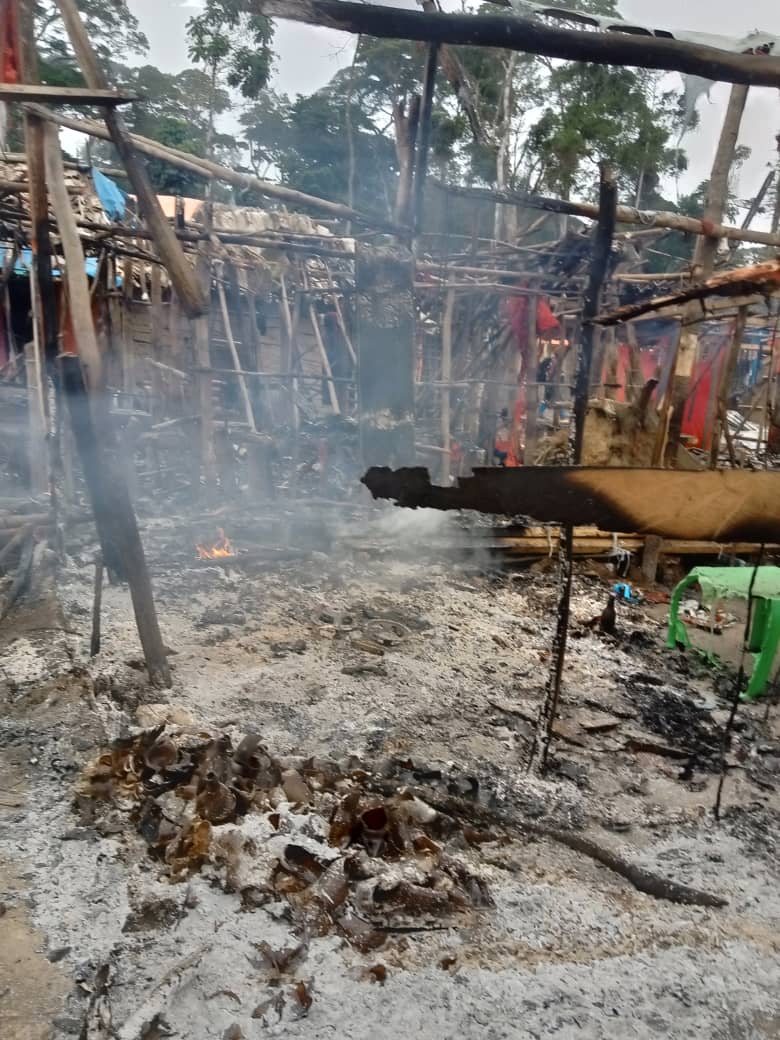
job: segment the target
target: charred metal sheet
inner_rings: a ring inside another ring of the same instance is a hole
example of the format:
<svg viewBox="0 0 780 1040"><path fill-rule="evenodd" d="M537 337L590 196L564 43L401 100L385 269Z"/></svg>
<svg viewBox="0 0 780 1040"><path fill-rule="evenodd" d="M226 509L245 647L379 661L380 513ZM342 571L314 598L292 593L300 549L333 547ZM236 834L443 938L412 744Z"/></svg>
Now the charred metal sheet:
<svg viewBox="0 0 780 1040"><path fill-rule="evenodd" d="M414 461L414 345L413 266L411 252L401 247L372 247L358 243L356 255L356 269L358 346L358 400L362 455L366 465L402 465Z"/></svg>
<svg viewBox="0 0 780 1040"><path fill-rule="evenodd" d="M609 467L532 467L512 469L487 468L475 469L471 477L461 478L456 487L432 486L427 469L416 467L392 471L387 468L370 468L362 480L375 498L392 499L402 506L448 510L467 509L485 513L529 517L544 523L595 525L605 531L657 535L664 538L721 542L777 543L780 539L780 473L732 470L692 472L670 470Z"/></svg>

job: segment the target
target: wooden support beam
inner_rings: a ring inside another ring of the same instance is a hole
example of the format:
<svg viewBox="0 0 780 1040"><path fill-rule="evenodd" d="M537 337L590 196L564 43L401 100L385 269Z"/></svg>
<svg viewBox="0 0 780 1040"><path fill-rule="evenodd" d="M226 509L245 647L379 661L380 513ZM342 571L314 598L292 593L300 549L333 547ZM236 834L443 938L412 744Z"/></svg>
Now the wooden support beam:
<svg viewBox="0 0 780 1040"><path fill-rule="evenodd" d="M352 220L360 224L390 232L398 231L397 227L387 220L355 210L348 206L327 200L225 167L215 162L163 146L153 140L134 134L127 134L128 140L136 151L208 180L213 179L280 200L295 208L309 208L340 220ZM58 125L99 139L111 141L113 136L100 124L94 121L67 117L38 105L26 104L26 110Z"/></svg>
<svg viewBox="0 0 780 1040"><path fill-rule="evenodd" d="M9 102L33 102L53 104L84 105L118 105L130 103L138 100L138 96L109 89L95 89L76 87L64 87L36 84L0 83L0 101Z"/></svg>
<svg viewBox="0 0 780 1040"><path fill-rule="evenodd" d="M246 419L252 432L256 432L254 415L245 377L241 374L242 366L233 334L224 285L224 267L221 262L217 262L215 271L217 291L225 334L239 384L240 391L244 407Z"/></svg>
<svg viewBox="0 0 780 1040"><path fill-rule="evenodd" d="M135 516L125 480L105 453L105 446L114 433L109 427L102 390L101 360L95 333L83 253L72 210L64 188L64 174L58 134L54 126L46 125L44 137L46 165L52 204L57 219L66 260L67 282L71 320L81 355L61 357L62 386L69 403L72 425L93 507L104 559L108 567L128 582L148 672L152 683L170 686L171 678L159 628L151 585ZM89 380L85 383L81 360L86 361ZM97 401L94 416L88 386Z"/></svg>
<svg viewBox="0 0 780 1040"><path fill-rule="evenodd" d="M55 127L47 124L44 129L44 145L47 181L53 210L56 217L66 263L68 293L70 304L69 313L75 339L78 344L80 356L86 367L88 385L93 392L101 388L102 376L102 364L92 317L91 302L85 269L85 259L75 219L65 187L65 178L58 134Z"/></svg>
<svg viewBox="0 0 780 1040"><path fill-rule="evenodd" d="M706 224L704 220L666 211L643 211L631 206L619 205L616 211L617 224L640 225L643 231L651 229L662 229L681 232L685 234L708 235L734 242L745 242L770 246L780 246L780 234L773 232L761 232L719 223ZM598 216L598 206L593 204L572 202L534 194L446 184L431 178L428 182L441 191L451 195L514 205L519 207L569 215L595 220ZM660 280L667 276L659 275Z"/></svg>
<svg viewBox="0 0 780 1040"><path fill-rule="evenodd" d="M313 301L308 296L308 312L324 373L326 378L331 406L335 415L340 415L341 411L336 386L333 380L333 374L319 323L319 319ZM308 292L309 284L305 268L302 264L301 273L304 287Z"/></svg>
<svg viewBox="0 0 780 1040"><path fill-rule="evenodd" d="M195 382L195 410L200 417L199 434L199 451L194 469L197 480L195 485L198 489L201 473L204 481L204 497L207 504L213 500L216 494L217 472L215 449L212 430L213 418L212 383L207 371L210 366L210 324L208 315L202 315L192 321L195 360L199 370ZM204 291L211 291L211 275L208 257L205 253L198 257L198 272Z"/></svg>
<svg viewBox="0 0 780 1040"><path fill-rule="evenodd" d="M139 202L143 217L154 237L156 247L187 312L192 318L207 312L209 301L202 293L194 270L163 213L145 167L138 157L124 122L114 108L108 106L105 111L105 121L112 141L122 161ZM108 90L108 83L90 41L75 0L56 0L83 76L90 89Z"/></svg>
<svg viewBox="0 0 780 1040"><path fill-rule="evenodd" d="M776 87L780 85L780 59L761 55L738 54L703 45L650 36L633 36L621 33L568 30L523 17L423 12L378 4L364 4L342 0L252 0L251 8L258 13L380 38L404 39L460 45L493 47L570 60L681 72L713 80Z"/></svg>
<svg viewBox="0 0 780 1040"><path fill-rule="evenodd" d="M727 271L674 293L622 307L594 319L595 324L610 326L626 322L651 312L666 311L692 301L700 301L715 297L722 297L733 301L733 306L740 306L759 301L780 291L780 260L772 260L761 264Z"/></svg>
<svg viewBox="0 0 780 1040"><path fill-rule="evenodd" d="M36 340L25 345L24 355L27 387L28 430L28 455L30 470L30 490L33 495L44 494L48 489L48 478L46 434L47 430L43 400L42 369Z"/></svg>

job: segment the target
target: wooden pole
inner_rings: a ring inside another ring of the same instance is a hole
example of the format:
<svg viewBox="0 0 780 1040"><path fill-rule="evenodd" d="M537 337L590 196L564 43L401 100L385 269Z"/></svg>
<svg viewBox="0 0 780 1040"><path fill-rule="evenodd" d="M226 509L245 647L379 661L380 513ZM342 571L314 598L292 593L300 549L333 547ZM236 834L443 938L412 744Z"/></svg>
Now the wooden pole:
<svg viewBox="0 0 780 1040"><path fill-rule="evenodd" d="M314 304L309 296L307 296L309 316L322 365L327 380L330 402L335 415L340 415L341 413L336 386L334 382L330 363L319 325L319 321ZM302 264L301 271L304 288L308 291L309 286L305 268Z"/></svg>
<svg viewBox="0 0 780 1040"><path fill-rule="evenodd" d="M329 286L333 291L333 300L338 324L344 338L353 365L357 365L357 356L350 336L347 329L340 301L338 297L338 290L335 285L331 270L326 263L326 268Z"/></svg>
<svg viewBox="0 0 780 1040"><path fill-rule="evenodd" d="M289 388L293 431L297 434L300 424L300 417L297 402L297 382L294 376L295 359L296 355L295 346L296 329L294 327L287 291L285 278L282 274L280 281L280 308L287 347L286 369L290 374Z"/></svg>
<svg viewBox="0 0 780 1040"><path fill-rule="evenodd" d="M131 309L134 292L134 260L128 257L124 259L122 267L122 296L121 319L121 336L120 343L122 387L125 394L131 394L134 389L134 349L132 331Z"/></svg>
<svg viewBox="0 0 780 1040"><path fill-rule="evenodd" d="M114 107L105 106L104 113L106 125L115 147L122 161L139 202L145 220L154 237L157 249L190 317L199 317L208 309L208 300L202 292L195 273L162 210L143 163L139 160L122 118ZM75 0L56 0L60 12L87 86L94 89L108 89L108 82L91 44Z"/></svg>
<svg viewBox="0 0 780 1040"><path fill-rule="evenodd" d="M199 464L194 468L202 472L204 483L204 497L207 503L211 502L216 494L217 472L215 449L213 438L213 414L212 385L208 370L211 364L210 353L210 331L208 315L203 315L192 320L195 360L199 370L196 379L196 410L200 420L199 431ZM202 286L208 286L210 292L211 280L210 266L207 256L201 254L198 259L197 267Z"/></svg>
<svg viewBox="0 0 780 1040"><path fill-rule="evenodd" d="M110 432L104 419L101 425L101 436L98 435L80 359L73 355L63 355L60 360L64 393L69 405L74 436L79 452L100 538L102 555L106 567L129 584L136 622L150 680L155 685L171 686L171 676L159 627L148 570L135 515L125 482L116 466L110 463L103 449Z"/></svg>
<svg viewBox="0 0 780 1040"><path fill-rule="evenodd" d="M653 535L648 535L645 540L641 563L642 576L645 581L653 584L656 580L660 554L662 549L663 541L660 537Z"/></svg>
<svg viewBox="0 0 780 1040"><path fill-rule="evenodd" d="M643 230L661 229L678 231L683 234L710 235L733 242L742 242L773 246L780 246L780 237L776 229L770 232L763 232L717 223L711 226L705 220L666 211L644 211L632 206L618 205L616 219L618 224L640 225ZM576 216L595 221L598 216L598 206L594 204L572 202L551 197L519 192L446 184L430 177L429 183L443 194L507 204L549 212ZM659 275L661 281L667 276Z"/></svg>
<svg viewBox="0 0 780 1040"><path fill-rule="evenodd" d="M150 275L150 330L152 354L155 360L161 361L163 354L163 344L164 330L161 275L161 268L159 264L152 264ZM165 382L159 369L152 367L152 390L153 396L152 411L154 423L162 420L165 414L164 390Z"/></svg>
<svg viewBox="0 0 780 1040"><path fill-rule="evenodd" d="M95 563L94 587L91 640L90 647L90 657L95 657L100 652L101 644L101 616L102 594L104 570L102 557L99 555Z"/></svg>
<svg viewBox="0 0 780 1040"><path fill-rule="evenodd" d="M575 466L581 463L589 393L593 343L593 319L597 316L614 234L617 187L614 173L608 166L602 166L600 173L599 197L600 213L592 254L588 285L584 299L575 389L573 451L573 461ZM556 628L553 640L550 671L539 718L539 727L542 731L541 744L536 736L532 750L532 762L538 751L541 771L546 769L558 707L567 643L573 571L574 541L574 527L572 523L565 523L559 545L559 566L561 593L558 607Z"/></svg>
<svg viewBox="0 0 780 1040"><path fill-rule="evenodd" d="M96 413L93 417L87 387L95 394L102 390L100 357L94 327L83 253L64 183L61 152L56 128L48 125L45 134L46 165L52 201L66 258L67 280L71 320L82 357L87 361L89 380L85 381L80 357L62 356L63 386L70 405L73 428L92 502L104 557L108 566L129 583L139 633L150 678L153 683L171 685L171 678L159 628L149 576L135 516L126 483L117 469L110 465L102 447L111 437L102 396L96 399Z"/></svg>
<svg viewBox="0 0 780 1040"><path fill-rule="evenodd" d="M88 386L93 393L102 388L102 364L92 317L91 302L85 268L85 259L73 212L65 186L65 175L57 130L53 125L47 125L44 130L44 143L46 170L51 201L58 225L60 238L65 256L70 317L75 339L78 344L79 354L85 366Z"/></svg>
<svg viewBox="0 0 780 1040"><path fill-rule="evenodd" d="M712 436L712 440L710 452L710 469L716 469L718 465L721 437L728 428L728 396L735 376L747 318L747 307L742 306L738 311L731 340L723 367L717 394L716 415ZM734 466L733 447L731 447L732 464Z"/></svg>
<svg viewBox="0 0 780 1040"><path fill-rule="evenodd" d="M575 465L580 464L584 443L584 434L589 396L594 337L593 319L598 316L602 289L607 270L614 235L617 187L613 171L605 166L601 169L600 192L600 214L594 242L588 284L584 298L575 389L574 417L573 460Z"/></svg>
<svg viewBox="0 0 780 1040"><path fill-rule="evenodd" d="M537 373L539 365L539 348L537 330L537 302L535 298L528 298L527 306L528 365L526 375L526 413L525 446L523 457L524 465L534 465L536 460L538 444L538 430L540 394Z"/></svg>
<svg viewBox="0 0 780 1040"><path fill-rule="evenodd" d="M28 427L28 455L30 471L30 490L33 495L43 494L48 488L47 452L46 445L46 422L41 399L42 386L37 343L33 341L25 345L24 351L27 387Z"/></svg>
<svg viewBox="0 0 780 1040"><path fill-rule="evenodd" d="M441 391L441 431L443 452L441 462L441 476L443 485L448 486L450 482L451 470L451 391L452 356L453 324L455 293L451 290L447 292L442 325L442 339L441 380L444 385Z"/></svg>
<svg viewBox="0 0 780 1040"><path fill-rule="evenodd" d="M219 300L222 319L226 337L231 356L236 372L245 412L247 422L252 432L257 432L251 403L245 378L241 373L242 369L241 361L237 350L231 324L223 281L224 275L224 268L221 262L217 260L215 273L217 292Z"/></svg>
<svg viewBox="0 0 780 1040"><path fill-rule="evenodd" d="M780 81L780 60L763 55L739 54L700 44L646 35L636 36L618 32L598 32L563 29L512 13L511 17L437 12L432 14L378 4L364 4L342 0L253 0L254 9L270 17L284 18L327 27L346 32L386 38L505 49L569 60L673 71L724 81L776 87Z"/></svg>

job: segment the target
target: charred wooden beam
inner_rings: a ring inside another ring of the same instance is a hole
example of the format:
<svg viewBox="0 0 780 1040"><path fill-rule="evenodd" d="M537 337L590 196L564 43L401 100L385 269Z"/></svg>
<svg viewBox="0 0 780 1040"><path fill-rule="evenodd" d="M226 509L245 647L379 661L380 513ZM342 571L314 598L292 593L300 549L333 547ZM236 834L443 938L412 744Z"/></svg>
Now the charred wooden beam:
<svg viewBox="0 0 780 1040"><path fill-rule="evenodd" d="M742 241L771 246L780 246L780 235L770 232L764 232L715 223L708 223L700 219L669 211L648 211L625 205L618 205L615 218L619 224L640 225L643 230L653 229L675 231L685 234L706 235L735 242ZM537 194L468 186L447 184L430 177L429 182L433 187L450 195L484 201L493 202L595 220L598 216L598 206L591 203L573 202Z"/></svg>
<svg viewBox="0 0 780 1040"><path fill-rule="evenodd" d="M780 259L725 272L679 292L627 305L595 319L595 323L605 326L615 325L648 313L679 306L690 301L703 300L709 297L742 298L746 296L767 296L780 291Z"/></svg>
<svg viewBox="0 0 780 1040"><path fill-rule="evenodd" d="M0 101L13 102L42 102L55 104L114 105L126 104L138 100L138 95L120 92L110 89L104 89L73 87L61 87L48 85L34 84L2 83L0 87Z"/></svg>
<svg viewBox="0 0 780 1040"><path fill-rule="evenodd" d="M450 510L467 509L494 514L531 517L538 522L561 524L592 524L606 531L626 531L672 539L688 539L719 542L777 543L780 539L780 473L731 470L693 472L615 467L534 467L511 469L489 468L475 469L472 477L460 478L456 487L432 486L427 468L417 467L392 470L375 466L361 478L375 498L390 499L405 507Z"/></svg>
<svg viewBox="0 0 780 1040"><path fill-rule="evenodd" d="M429 13L376 4L364 4L342 0L253 0L251 8L258 13L327 27L356 34L450 44L485 46L571 60L681 72L713 80L776 87L780 84L780 60L771 57L732 53L713 47L670 39L609 32L604 33L563 29L518 16Z"/></svg>

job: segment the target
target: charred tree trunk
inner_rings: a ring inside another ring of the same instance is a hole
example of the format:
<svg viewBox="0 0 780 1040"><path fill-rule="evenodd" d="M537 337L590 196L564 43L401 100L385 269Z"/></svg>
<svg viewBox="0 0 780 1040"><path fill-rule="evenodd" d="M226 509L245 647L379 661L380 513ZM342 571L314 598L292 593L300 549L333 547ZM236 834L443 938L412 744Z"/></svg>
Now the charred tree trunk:
<svg viewBox="0 0 780 1040"><path fill-rule="evenodd" d="M365 465L409 466L414 462L414 344L413 265L411 253L402 247L372 248L359 242L356 255L358 385L361 449Z"/></svg>
<svg viewBox="0 0 780 1040"><path fill-rule="evenodd" d="M399 168L399 175L394 215L396 223L403 226L410 225L416 139L420 113L421 99L419 95L413 95L408 104L408 111L405 97L401 99L393 106L393 119L395 131L395 145Z"/></svg>
<svg viewBox="0 0 780 1040"><path fill-rule="evenodd" d="M662 435L668 419L668 431L664 454L665 465L675 466L681 440L684 411L691 388L692 375L698 352L698 326L694 323L702 311L698 303L691 303L685 309L675 354L672 378L661 430ZM739 131L748 93L748 86L733 85L710 178L703 223L711 228L722 221L728 199L729 176L734 157ZM693 258L693 280L705 281L713 272L719 239L714 235L698 237Z"/></svg>

